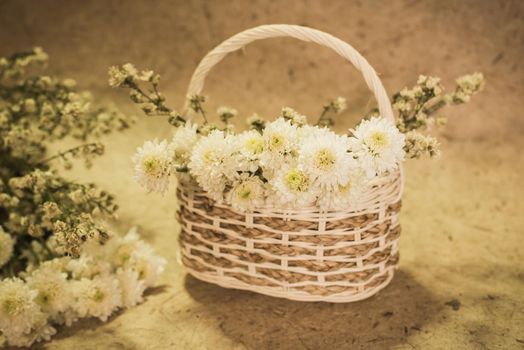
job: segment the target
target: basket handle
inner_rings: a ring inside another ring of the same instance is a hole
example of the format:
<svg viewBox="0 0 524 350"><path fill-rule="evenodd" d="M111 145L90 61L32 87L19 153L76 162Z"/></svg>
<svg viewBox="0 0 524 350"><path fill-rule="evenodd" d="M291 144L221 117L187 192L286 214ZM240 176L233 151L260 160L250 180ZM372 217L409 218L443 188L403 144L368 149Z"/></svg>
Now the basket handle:
<svg viewBox="0 0 524 350"><path fill-rule="evenodd" d="M375 71L363 56L350 45L338 38L321 31L307 27L296 25L275 24L271 25L264 25L243 31L231 37L220 44L207 54L200 62L193 74L188 88L186 96L190 96L201 93L204 85L205 79L211 68L221 61L228 53L235 51L256 40L277 37L291 37L308 42L313 42L330 48L353 64L361 72L368 87L373 93L378 103L378 106L381 116L394 121L394 116L388 96L382 83ZM189 110L189 103L187 99L184 108L185 113Z"/></svg>

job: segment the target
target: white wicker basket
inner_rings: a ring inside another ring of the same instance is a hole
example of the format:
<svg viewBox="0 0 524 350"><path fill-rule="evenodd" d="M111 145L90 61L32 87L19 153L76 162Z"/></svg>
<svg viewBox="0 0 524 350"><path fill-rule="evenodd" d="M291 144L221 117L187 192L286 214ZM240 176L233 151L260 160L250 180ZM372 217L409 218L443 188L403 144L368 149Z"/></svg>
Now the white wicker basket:
<svg viewBox="0 0 524 350"><path fill-rule="evenodd" d="M229 206L216 204L199 189L188 184L180 184L177 191L179 201L180 239L183 263L190 274L199 279L225 287L248 290L268 295L303 301L351 302L368 298L386 286L391 280L398 262L398 240L400 232L398 217L403 186L402 169L375 180L370 189L358 202L343 211L320 212L316 207L288 210L276 208L264 208L252 213L237 212ZM211 68L230 52L234 51L253 41L266 38L287 36L316 43L331 48L361 71L366 83L377 99L379 110L383 117L393 119L393 114L387 94L375 71L355 49L341 40L318 30L294 25L264 25L240 33L223 42L204 57L194 73L188 91L188 95L200 94L205 78Z"/></svg>

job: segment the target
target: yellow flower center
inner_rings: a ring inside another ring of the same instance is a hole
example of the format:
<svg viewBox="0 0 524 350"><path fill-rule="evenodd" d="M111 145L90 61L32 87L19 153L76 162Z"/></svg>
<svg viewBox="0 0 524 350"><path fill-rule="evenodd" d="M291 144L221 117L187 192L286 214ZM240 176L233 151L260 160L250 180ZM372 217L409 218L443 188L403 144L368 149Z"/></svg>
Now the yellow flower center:
<svg viewBox="0 0 524 350"><path fill-rule="evenodd" d="M159 159L152 157L150 157L143 160L143 168L146 174L151 176L155 176L159 175L162 171L162 165Z"/></svg>
<svg viewBox="0 0 524 350"><path fill-rule="evenodd" d="M264 144L262 139L254 137L247 140L245 145L246 147L251 153L256 154L262 153L264 148Z"/></svg>
<svg viewBox="0 0 524 350"><path fill-rule="evenodd" d="M336 158L335 157L335 156L330 150L326 149L320 149L316 154L315 161L316 167L320 169L327 170L331 168L335 163Z"/></svg>
<svg viewBox="0 0 524 350"><path fill-rule="evenodd" d="M216 159L216 154L214 150L212 149L210 149L205 152L203 157L205 162L209 164L209 163L213 163Z"/></svg>
<svg viewBox="0 0 524 350"><path fill-rule="evenodd" d="M96 302L100 302L104 300L105 298L105 293L101 290L98 288L97 287L93 295L92 299Z"/></svg>
<svg viewBox="0 0 524 350"><path fill-rule="evenodd" d="M291 169L284 177L285 183L291 190L299 192L304 192L308 190L309 184L309 180L305 174L301 171L297 169Z"/></svg>
<svg viewBox="0 0 524 350"><path fill-rule="evenodd" d="M278 151L284 147L284 141L285 141L283 136L278 134L273 134L275 135L271 135L269 145L270 150L273 151Z"/></svg>
<svg viewBox="0 0 524 350"><path fill-rule="evenodd" d="M2 307L6 314L11 315L15 315L19 313L23 306L24 302L24 300L13 295L11 295L11 296L5 299L2 304Z"/></svg>
<svg viewBox="0 0 524 350"><path fill-rule="evenodd" d="M51 304L52 298L52 296L48 293L47 293L40 291L37 300L40 305L47 305Z"/></svg>
<svg viewBox="0 0 524 350"><path fill-rule="evenodd" d="M252 189L246 184L242 184L240 185L239 185L236 191L239 198L243 199L247 199L246 200L250 198L252 194Z"/></svg>
<svg viewBox="0 0 524 350"><path fill-rule="evenodd" d="M339 185L339 192L342 193L346 193L350 191L351 189L351 184L349 181L347 184L342 186L343 185Z"/></svg>
<svg viewBox="0 0 524 350"><path fill-rule="evenodd" d="M387 136L384 132L378 131L374 131L370 136L369 138L372 146L377 147L383 147L387 145L389 141Z"/></svg>

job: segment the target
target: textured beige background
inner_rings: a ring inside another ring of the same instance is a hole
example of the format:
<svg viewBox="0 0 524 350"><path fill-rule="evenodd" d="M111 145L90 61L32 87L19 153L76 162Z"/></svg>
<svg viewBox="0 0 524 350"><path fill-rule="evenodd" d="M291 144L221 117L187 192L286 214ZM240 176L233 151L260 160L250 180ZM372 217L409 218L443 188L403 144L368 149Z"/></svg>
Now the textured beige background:
<svg viewBox="0 0 524 350"><path fill-rule="evenodd" d="M149 294L147 302L132 310L117 315L106 324L88 320L62 332L51 342L34 348L48 349L470 349L524 349L524 302L523 189L524 75L524 2L513 1L163 1L0 1L0 54L41 44L51 55L51 72L76 78L82 87L93 89L100 98L117 104L125 111L139 114L121 91L112 91L106 85L108 65L129 62L159 71L164 78L163 89L172 105L180 107L190 75L200 58L218 42L239 31L262 23L291 23L309 25L337 35L360 50L380 74L390 93L413 83L419 73L440 75L449 87L455 76L477 70L484 72L488 83L484 92L469 105L449 111L450 125L442 136L443 159L407 163L408 180L402 217L401 262L397 277L388 288L368 301L344 305L291 302L212 286L187 277L175 261L177 225L173 217L175 201L172 191L166 198L145 194L132 181L130 155L146 138L169 137L170 131L163 120L143 119L131 131L107 139L108 151L92 170L77 169L70 176L99 183L117 195L122 207L118 227L122 230L138 224L145 238L170 261L161 287ZM340 129L354 124L362 112L374 103L356 71L327 49L285 38L257 43L226 59L212 74L206 87L212 109L221 103L235 105L243 115L256 111L270 118L283 105L290 105L314 117L326 98L338 95L347 96L351 110L339 124ZM456 311L445 303L455 298L462 306Z"/></svg>

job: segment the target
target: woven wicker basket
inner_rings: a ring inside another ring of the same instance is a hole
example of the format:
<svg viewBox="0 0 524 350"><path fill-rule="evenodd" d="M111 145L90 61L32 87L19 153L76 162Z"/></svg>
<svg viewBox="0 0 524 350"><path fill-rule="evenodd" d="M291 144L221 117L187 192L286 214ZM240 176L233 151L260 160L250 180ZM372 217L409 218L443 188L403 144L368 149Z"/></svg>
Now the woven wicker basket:
<svg viewBox="0 0 524 350"><path fill-rule="evenodd" d="M398 217L403 186L402 167L398 171L376 179L359 201L343 211L322 212L316 207L288 210L276 208L264 208L252 213L237 212L229 206L217 204L198 188L192 185L180 183L178 188L181 255L182 261L189 273L198 279L217 284L224 287L248 290L268 295L303 301L351 302L368 298L386 286L391 280L398 262L398 242L400 231ZM187 95L200 94L205 78L210 69L229 53L238 49L255 40L273 37L292 37L330 47L360 70L368 86L375 96L382 116L393 119L393 114L387 94L377 74L365 59L350 45L326 33L306 27L291 25L265 25L242 32L223 42L203 58L193 75Z"/></svg>

